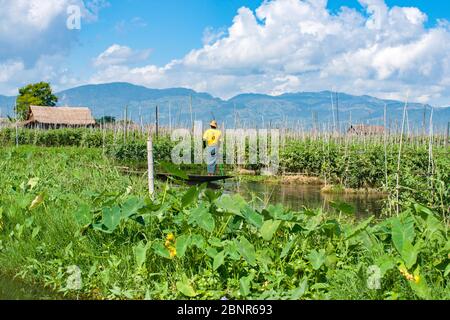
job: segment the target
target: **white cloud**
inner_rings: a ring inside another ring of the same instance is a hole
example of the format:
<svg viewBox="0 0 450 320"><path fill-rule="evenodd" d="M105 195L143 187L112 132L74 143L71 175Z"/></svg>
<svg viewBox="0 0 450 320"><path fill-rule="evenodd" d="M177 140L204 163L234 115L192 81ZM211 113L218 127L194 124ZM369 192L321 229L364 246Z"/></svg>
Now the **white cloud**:
<svg viewBox="0 0 450 320"><path fill-rule="evenodd" d="M74 76L62 66L67 62L65 59L74 43L76 43L79 32L75 30L69 30L66 23L68 18L67 9L70 5L76 5L80 7L82 24L96 21L99 10L109 4L104 0L15 0L0 0L0 73L0 91L4 94L17 94L17 88L29 82L45 80L56 82L55 86L73 83Z"/></svg>
<svg viewBox="0 0 450 320"><path fill-rule="evenodd" d="M388 7L383 0L359 0L367 15L356 10L344 7L335 16L326 9L327 0L274 0L265 2L254 12L244 7L239 10L226 34L210 40L207 30L203 48L193 50L184 57L163 67L150 66L135 68L123 65L118 69L99 70L92 78L99 82L104 79L125 80L153 87L184 86L203 90L224 98L246 91L277 94L290 91L324 90L333 88L355 94L369 94L386 98L404 98L409 89L412 100L440 104L450 104L450 30L448 21L440 21L435 28L427 29L424 24L429 18L417 8L403 7Z"/></svg>
<svg viewBox="0 0 450 320"><path fill-rule="evenodd" d="M151 52L151 49L139 50L133 50L126 46L122 46L117 44L113 44L96 58L93 62L94 66L98 67L113 66L125 64L132 64L144 61L148 58Z"/></svg>

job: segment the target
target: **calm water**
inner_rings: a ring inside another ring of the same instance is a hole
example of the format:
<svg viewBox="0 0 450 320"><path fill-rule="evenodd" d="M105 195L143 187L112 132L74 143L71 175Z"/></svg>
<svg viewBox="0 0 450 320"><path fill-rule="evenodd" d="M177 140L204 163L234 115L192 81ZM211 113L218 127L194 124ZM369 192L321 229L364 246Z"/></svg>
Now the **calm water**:
<svg viewBox="0 0 450 320"><path fill-rule="evenodd" d="M340 201L345 202L351 205L355 208L357 216L363 217L373 215L378 215L382 213L384 196L379 194L325 194L321 192L321 186L311 185L297 185L270 183L254 182L243 182L229 181L224 184L226 192L236 192L240 194L249 201L256 198L256 205L261 207L265 204L274 204L281 203L295 211L300 211L303 207L312 208L321 208L325 210L333 210L330 206L330 201Z"/></svg>

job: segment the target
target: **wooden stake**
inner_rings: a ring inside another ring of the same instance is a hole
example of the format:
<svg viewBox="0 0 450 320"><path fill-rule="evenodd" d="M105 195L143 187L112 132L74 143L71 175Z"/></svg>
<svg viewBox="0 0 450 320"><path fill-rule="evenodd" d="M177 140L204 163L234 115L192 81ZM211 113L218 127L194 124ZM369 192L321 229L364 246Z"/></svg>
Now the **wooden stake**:
<svg viewBox="0 0 450 320"><path fill-rule="evenodd" d="M148 181L149 193L151 198L154 199L154 176L153 149L152 136L150 132L149 133L147 143L147 148L148 168Z"/></svg>

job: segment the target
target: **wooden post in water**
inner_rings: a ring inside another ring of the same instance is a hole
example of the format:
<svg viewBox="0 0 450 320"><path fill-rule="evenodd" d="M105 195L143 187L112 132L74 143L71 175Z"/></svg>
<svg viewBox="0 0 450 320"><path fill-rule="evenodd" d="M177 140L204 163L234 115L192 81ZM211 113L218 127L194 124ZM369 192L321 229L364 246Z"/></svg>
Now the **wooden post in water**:
<svg viewBox="0 0 450 320"><path fill-rule="evenodd" d="M148 180L149 194L152 199L154 199L154 179L153 150L152 136L150 131L149 131L147 143L148 173Z"/></svg>

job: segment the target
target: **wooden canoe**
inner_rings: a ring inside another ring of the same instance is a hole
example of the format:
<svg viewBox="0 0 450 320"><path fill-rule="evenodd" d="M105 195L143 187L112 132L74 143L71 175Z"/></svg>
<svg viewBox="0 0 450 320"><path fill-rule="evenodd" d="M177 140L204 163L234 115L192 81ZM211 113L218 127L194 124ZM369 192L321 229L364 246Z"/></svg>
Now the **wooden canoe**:
<svg viewBox="0 0 450 320"><path fill-rule="evenodd" d="M182 179L189 182L203 183L208 182L213 182L217 181L230 179L234 177L232 176L213 176L195 175L191 175L189 174L187 179ZM159 173L155 175L161 179L166 180L170 177L174 176L172 175L163 173ZM179 179L181 178L176 177Z"/></svg>

